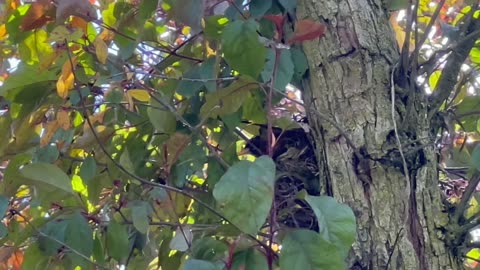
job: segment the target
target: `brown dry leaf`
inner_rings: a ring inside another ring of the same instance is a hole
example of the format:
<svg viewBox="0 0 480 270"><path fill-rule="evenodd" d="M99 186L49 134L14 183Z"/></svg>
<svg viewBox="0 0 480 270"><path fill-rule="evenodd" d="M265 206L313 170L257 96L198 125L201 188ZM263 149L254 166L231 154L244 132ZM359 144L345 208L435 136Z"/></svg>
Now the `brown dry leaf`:
<svg viewBox="0 0 480 270"><path fill-rule="evenodd" d="M71 21L71 26L74 28L82 29L83 33L87 33L87 29L88 23L87 21L79 17L75 16L74 16Z"/></svg>
<svg viewBox="0 0 480 270"><path fill-rule="evenodd" d="M397 18L399 11L394 11L396 12L392 12L389 20L392 27L395 33L395 37L397 41L398 47L402 50L406 37L406 34L404 30L398 23ZM415 48L415 46L414 42L410 42L409 49L410 53L411 51L412 53Z"/></svg>
<svg viewBox="0 0 480 270"><path fill-rule="evenodd" d="M64 110L60 110L57 112L56 119L59 125L62 129L66 130L70 129L71 125L70 117L68 112Z"/></svg>
<svg viewBox="0 0 480 270"><path fill-rule="evenodd" d="M97 14L95 9L93 5L87 0L59 0L56 13L56 23L63 23L70 16L76 16L81 18L87 21L91 21L97 19Z"/></svg>
<svg viewBox="0 0 480 270"><path fill-rule="evenodd" d="M20 25L20 28L25 31L29 31L35 29L37 29L43 26L49 22L53 21L51 14L54 7L50 1L46 0L41 0L32 3L29 9L23 19Z"/></svg>
<svg viewBox="0 0 480 270"><path fill-rule="evenodd" d="M311 20L299 20L296 24L295 26L295 30L293 36L293 37L288 40L288 43L291 44L295 42L301 42L318 38L323 36L326 30L326 26L324 24Z"/></svg>
<svg viewBox="0 0 480 270"><path fill-rule="evenodd" d="M56 132L60 126L59 122L56 119L45 124L44 129L43 135L40 140L40 144L42 147L48 145Z"/></svg>
<svg viewBox="0 0 480 270"><path fill-rule="evenodd" d="M97 36L94 41L95 50L97 58L102 64L106 64L107 59L108 55L108 47L104 41L98 36Z"/></svg>
<svg viewBox="0 0 480 270"><path fill-rule="evenodd" d="M74 83L74 78L75 80L74 74L72 70L72 65L73 63L73 67L76 63L76 58L73 58L70 62L70 59L65 62L62 68L62 71L56 85L57 87L57 94L64 99L68 97L69 90L73 89Z"/></svg>
<svg viewBox="0 0 480 270"><path fill-rule="evenodd" d="M191 137L185 134L179 133L177 132L172 135L167 142L164 147L164 151L166 151L167 159L166 165L165 167L165 171L169 174L172 167L176 162L185 148L189 145L191 141Z"/></svg>
<svg viewBox="0 0 480 270"><path fill-rule="evenodd" d="M105 41L109 41L113 40L114 36L115 36L114 32L113 32L109 30L105 29L97 36L100 38Z"/></svg>

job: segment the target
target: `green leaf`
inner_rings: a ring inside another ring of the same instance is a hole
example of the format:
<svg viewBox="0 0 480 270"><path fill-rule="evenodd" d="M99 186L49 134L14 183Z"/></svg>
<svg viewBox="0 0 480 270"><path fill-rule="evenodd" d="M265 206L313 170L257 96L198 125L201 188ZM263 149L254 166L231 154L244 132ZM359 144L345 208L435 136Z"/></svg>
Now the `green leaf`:
<svg viewBox="0 0 480 270"><path fill-rule="evenodd" d="M148 107L147 111L148 117L154 128L159 132L167 133L168 134L172 134L176 129L176 115L153 98L151 98L150 103L151 107Z"/></svg>
<svg viewBox="0 0 480 270"><path fill-rule="evenodd" d="M253 162L245 161L240 161L228 169L214 188L213 195L225 217L238 227L244 232L253 235L262 227L269 213L273 199L275 176L275 165L272 159L266 156L262 156Z"/></svg>
<svg viewBox="0 0 480 270"><path fill-rule="evenodd" d="M207 88L210 93L216 90L216 85L215 78L215 66L216 62L214 57L211 57L201 64L186 72L182 79L178 85L177 92L181 95L187 97L191 97L197 94L203 87ZM197 80L187 80L189 79L199 79Z"/></svg>
<svg viewBox="0 0 480 270"><path fill-rule="evenodd" d="M222 46L225 58L225 59L230 66L242 74L248 75L256 79L265 65L265 59L267 51L265 47L260 43L258 34L257 33L258 24L252 20L243 21L237 20L238 21L231 22L226 26L222 34Z"/></svg>
<svg viewBox="0 0 480 270"><path fill-rule="evenodd" d="M8 229L5 224L1 223L0 224L0 239L4 238L8 233Z"/></svg>
<svg viewBox="0 0 480 270"><path fill-rule="evenodd" d="M69 247L85 256L89 258L93 251L93 231L90 226L86 220L78 210L67 220L67 226L65 232L65 242ZM78 258L76 260L84 261L84 259L75 254Z"/></svg>
<svg viewBox="0 0 480 270"><path fill-rule="evenodd" d="M225 88L217 90L216 92L210 93L205 96L206 100L205 104L201 107L200 112L201 118L207 118L207 117L215 119L215 118L233 113L239 110L245 100L248 96L250 91L258 88L258 85L250 80L245 78L241 78L236 81Z"/></svg>
<svg viewBox="0 0 480 270"><path fill-rule="evenodd" d="M194 259L190 259L185 262L183 270L219 270L223 268L220 266L208 261Z"/></svg>
<svg viewBox="0 0 480 270"><path fill-rule="evenodd" d="M296 229L288 232L282 242L282 250L280 256L280 270L315 270L346 269L343 259L335 246L321 238L320 235L313 231Z"/></svg>
<svg viewBox="0 0 480 270"><path fill-rule="evenodd" d="M97 165L95 160L92 156L88 156L83 162L80 168L79 176L80 176L85 184L88 184L92 178L96 175Z"/></svg>
<svg viewBox="0 0 480 270"><path fill-rule="evenodd" d="M41 82L50 81L54 81L58 79L55 70L50 70L40 71L38 65L19 65L18 70L10 75L5 81L5 82L0 89L0 96L5 96L9 90L13 89L27 86ZM25 74L35 74L35 76L25 76Z"/></svg>
<svg viewBox="0 0 480 270"><path fill-rule="evenodd" d="M355 217L351 208L346 205L338 203L334 198L326 196L312 196L308 195L304 198L312 208L317 218L320 230L319 233L323 239L335 245L343 256L347 255L355 239L356 233L356 228Z"/></svg>
<svg viewBox="0 0 480 270"><path fill-rule="evenodd" d="M138 201L133 201L129 203L129 206L131 210L132 219L134 227L140 232L144 234L148 233L149 225L149 219L150 221L149 215L151 214L152 210L151 205L144 201L140 201L136 200Z"/></svg>
<svg viewBox="0 0 480 270"><path fill-rule="evenodd" d="M261 17L271 8L272 4L272 0L252 0L250 3L249 9L251 16L256 17Z"/></svg>
<svg viewBox="0 0 480 270"><path fill-rule="evenodd" d="M24 166L20 171L21 175L27 178L41 183L38 184L46 184L60 189L69 193L73 193L70 177L64 172L56 166L51 164L45 163L33 163Z"/></svg>
<svg viewBox="0 0 480 270"><path fill-rule="evenodd" d="M473 167L479 171L480 171L480 144L479 144L477 145L476 145L472 153L472 154L471 158Z"/></svg>
<svg viewBox="0 0 480 270"><path fill-rule="evenodd" d="M259 270L265 270L269 269L268 266L266 257L255 248L251 248L234 254L233 261L231 269L234 270L252 269Z"/></svg>
<svg viewBox="0 0 480 270"><path fill-rule="evenodd" d="M3 216L9 207L9 200L6 196L0 195L0 216L3 217Z"/></svg>
<svg viewBox="0 0 480 270"><path fill-rule="evenodd" d="M205 35L207 38L216 40L221 38L221 35L225 27L229 20L226 17L218 15L213 15L215 16L210 16L206 18L205 19L205 24L204 31Z"/></svg>
<svg viewBox="0 0 480 270"><path fill-rule="evenodd" d="M304 52L299 49L295 48L290 48L292 59L294 66L294 76L296 80L300 80L308 69L308 62Z"/></svg>
<svg viewBox="0 0 480 270"><path fill-rule="evenodd" d="M282 50L278 49L278 58L276 61L275 49L269 49L267 57L267 62L265 67L261 74L262 78L264 82L269 82L272 77L275 63L277 64L275 78L274 86L276 90L285 91L286 84L290 83L294 73L294 65L292 61L292 56L290 50Z"/></svg>
<svg viewBox="0 0 480 270"><path fill-rule="evenodd" d="M129 252L129 236L127 232L126 227L120 224L113 220L109 224L107 228L106 243L106 247L110 256L115 260L120 261L128 256Z"/></svg>
<svg viewBox="0 0 480 270"><path fill-rule="evenodd" d="M297 0L279 0L280 3L288 13L294 14L296 6L297 6Z"/></svg>
<svg viewBox="0 0 480 270"><path fill-rule="evenodd" d="M51 255L56 254L58 250L62 245L61 243L64 243L65 235L65 231L67 227L68 223L65 219L57 219L52 221L51 221L44 225L41 230L42 233L38 239L39 247L42 252L47 255Z"/></svg>
<svg viewBox="0 0 480 270"><path fill-rule="evenodd" d="M172 3L172 8L173 18L178 22L182 23L191 27L193 31L198 31L201 27L201 20L203 16L204 9L204 1L192 0L177 0L173 1L168 1Z"/></svg>
<svg viewBox="0 0 480 270"><path fill-rule="evenodd" d="M225 243L210 237L204 237L194 241L191 247L191 254L192 258L204 260L213 261L221 259L226 251L228 250L228 246Z"/></svg>

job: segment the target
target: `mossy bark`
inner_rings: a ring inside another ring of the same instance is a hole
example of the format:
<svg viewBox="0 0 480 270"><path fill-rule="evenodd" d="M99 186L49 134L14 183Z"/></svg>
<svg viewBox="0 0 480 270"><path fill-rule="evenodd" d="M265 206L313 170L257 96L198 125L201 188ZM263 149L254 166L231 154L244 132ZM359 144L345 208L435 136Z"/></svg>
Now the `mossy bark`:
<svg viewBox="0 0 480 270"><path fill-rule="evenodd" d="M399 55L394 35L388 20L388 14L379 0L299 0L296 19L311 19L327 24L326 35L319 40L304 42L303 47L309 63L309 73L304 85L306 106L316 143L316 154L319 162L322 193L330 195L351 206L357 218L357 240L348 259L349 269L462 269L462 264L451 252L441 239L443 227L446 223L447 215L443 212L438 183L436 155L432 145L433 138L425 107L421 100L414 105L415 118L410 116L401 123L402 115L398 101L394 109L395 119L399 124L402 144L408 144L416 139L417 150L406 154L408 161L408 178L404 175L394 130L391 100L391 74ZM326 118L339 123L336 128Z"/></svg>

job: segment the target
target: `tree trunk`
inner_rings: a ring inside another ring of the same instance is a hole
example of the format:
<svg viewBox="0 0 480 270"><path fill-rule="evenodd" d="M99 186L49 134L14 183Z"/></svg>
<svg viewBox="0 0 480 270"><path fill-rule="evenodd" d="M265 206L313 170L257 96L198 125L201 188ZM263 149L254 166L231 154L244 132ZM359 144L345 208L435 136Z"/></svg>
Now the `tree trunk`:
<svg viewBox="0 0 480 270"><path fill-rule="evenodd" d="M432 143L434 139L427 116L426 107L421 101L414 104L414 114L407 116L400 114L401 101L396 100L395 117L401 131L399 137L403 146L406 162L402 161L394 130L391 101L391 73L399 55L394 35L388 20L388 14L379 0L301 0L298 5L297 19L311 19L325 23L327 27L326 36L318 40L304 43L303 48L309 62L309 75L304 84L306 108L315 139L320 170L322 193L330 195L351 206L357 218L357 239L348 259L349 269L463 269L462 264L440 238L442 227L446 225L447 215L443 211L438 182L436 154ZM404 173L403 164L408 168L408 177Z"/></svg>

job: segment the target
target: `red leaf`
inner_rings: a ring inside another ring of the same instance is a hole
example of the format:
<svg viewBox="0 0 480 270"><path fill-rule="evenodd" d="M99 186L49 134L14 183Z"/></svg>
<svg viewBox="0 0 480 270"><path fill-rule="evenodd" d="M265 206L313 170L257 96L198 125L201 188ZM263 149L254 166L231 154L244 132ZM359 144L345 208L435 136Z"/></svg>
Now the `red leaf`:
<svg viewBox="0 0 480 270"><path fill-rule="evenodd" d="M326 26L320 23L310 20L301 20L296 23L296 28L292 37L288 41L289 45L295 42L300 42L308 40L310 40L321 37L325 34Z"/></svg>
<svg viewBox="0 0 480 270"><path fill-rule="evenodd" d="M283 31L283 25L285 21L284 18L285 18L284 15L265 15L264 18L271 21L275 24L277 32L280 33L284 32Z"/></svg>

